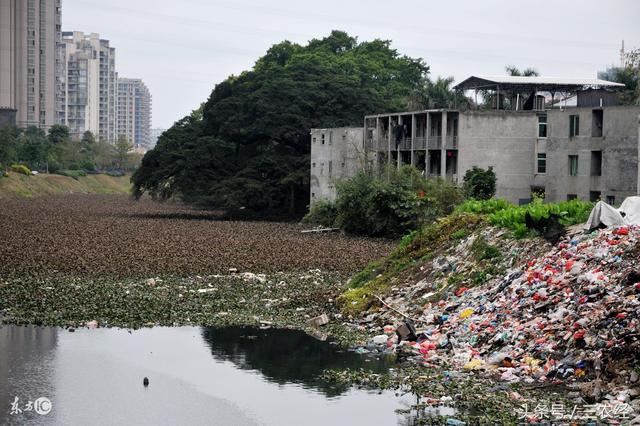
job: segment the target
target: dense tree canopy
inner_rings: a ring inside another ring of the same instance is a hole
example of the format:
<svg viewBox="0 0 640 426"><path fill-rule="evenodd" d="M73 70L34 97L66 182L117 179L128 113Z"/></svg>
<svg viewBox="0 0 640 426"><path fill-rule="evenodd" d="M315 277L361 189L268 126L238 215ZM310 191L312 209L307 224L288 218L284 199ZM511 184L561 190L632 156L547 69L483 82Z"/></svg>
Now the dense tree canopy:
<svg viewBox="0 0 640 426"><path fill-rule="evenodd" d="M428 68L421 60L403 56L391 48L388 41L359 42L344 32L334 31L326 38L313 40L303 46L286 41L273 46L256 63L253 69L231 77L217 85L203 107L179 121L161 136L155 149L147 153L133 178L134 190L138 196L145 192L160 198L179 197L188 202L224 209L229 213L244 212L260 216L303 213L307 205L310 141L309 128L360 125L365 114L380 111L398 111L407 107L411 99L426 87Z"/></svg>

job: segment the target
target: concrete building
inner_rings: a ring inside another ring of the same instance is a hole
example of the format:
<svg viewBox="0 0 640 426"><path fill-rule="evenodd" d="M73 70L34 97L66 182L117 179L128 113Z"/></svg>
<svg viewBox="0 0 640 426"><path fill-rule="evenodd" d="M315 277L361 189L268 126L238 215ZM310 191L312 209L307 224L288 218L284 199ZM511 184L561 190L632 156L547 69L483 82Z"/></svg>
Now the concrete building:
<svg viewBox="0 0 640 426"><path fill-rule="evenodd" d="M618 85L598 80L563 80L524 78L526 80L501 82L494 94L493 108L459 110L441 109L372 115L364 118L364 128L347 129L353 136L361 131L361 155L355 164L345 166L347 178L357 167L380 169L385 165L399 167L404 164L414 165L429 177L438 177L460 184L465 172L475 166L484 168L493 167L498 179L496 196L517 204L529 203L533 193L543 194L548 201L557 202L575 198L595 200L601 198L612 203L619 203L627 196L637 194L640 187L639 144L639 120L640 107L604 106L606 97L597 97L594 90ZM335 189L328 174L318 173L318 159L329 158L335 163L349 157L336 154L347 148L336 146L328 155L327 148L312 141L311 154L311 199L335 198ZM577 97L576 107L554 107L555 91L562 93L575 92ZM477 84L485 89L497 82L473 77L459 85L464 90ZM324 129L325 134L335 131L345 129Z"/></svg>
<svg viewBox="0 0 640 426"><path fill-rule="evenodd" d="M150 92L142 80L138 79L118 78L117 131L119 135L123 135L133 144L135 148L147 148L151 143L151 108L152 98Z"/></svg>
<svg viewBox="0 0 640 426"><path fill-rule="evenodd" d="M335 182L340 179L354 176L358 169L365 167L365 154L363 144L363 128L334 128L332 129L311 129L311 177L310 184L311 188L310 197L311 202L321 199L333 199L335 195Z"/></svg>
<svg viewBox="0 0 640 426"><path fill-rule="evenodd" d="M61 0L0 0L0 107L15 109L17 125L22 127L31 126L38 126L46 129L56 123L56 46L61 40Z"/></svg>
<svg viewBox="0 0 640 426"><path fill-rule="evenodd" d="M109 41L101 39L97 33L85 34L81 32L63 32L62 41L58 46L58 53L62 74L58 86L58 123L68 126L72 137L81 138L84 132L90 131L97 137L111 143L115 143L117 132L116 114L117 96L117 77L115 69L115 49L109 46Z"/></svg>

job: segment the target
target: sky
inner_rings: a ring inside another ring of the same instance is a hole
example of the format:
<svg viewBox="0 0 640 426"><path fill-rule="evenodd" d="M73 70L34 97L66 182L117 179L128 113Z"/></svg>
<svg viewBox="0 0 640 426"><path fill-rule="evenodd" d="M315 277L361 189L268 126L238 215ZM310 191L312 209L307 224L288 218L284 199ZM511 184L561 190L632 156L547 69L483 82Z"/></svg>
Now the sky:
<svg viewBox="0 0 640 426"><path fill-rule="evenodd" d="M116 49L116 69L121 77L144 79L153 96L153 127L165 129L207 100L214 86L229 76L250 69L271 45L286 40L302 44L314 38L322 38L334 29L343 30L362 41L377 38L391 40L393 47L403 54L424 60L431 67L431 77L453 76L458 83L470 75L503 75L505 65L512 64L521 68L534 67L544 76L596 78L596 72L618 62L622 39L627 49L640 47L640 0L449 0L445 1L411 0L396 2L385 0L329 0L309 2L301 0L233 0L62 0L63 31L97 32Z"/></svg>

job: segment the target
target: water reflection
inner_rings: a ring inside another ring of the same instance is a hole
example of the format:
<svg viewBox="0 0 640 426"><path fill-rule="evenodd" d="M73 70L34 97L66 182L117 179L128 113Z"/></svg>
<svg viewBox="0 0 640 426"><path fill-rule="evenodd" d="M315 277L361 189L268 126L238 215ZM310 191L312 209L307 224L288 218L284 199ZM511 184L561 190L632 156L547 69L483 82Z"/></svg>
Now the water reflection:
<svg viewBox="0 0 640 426"><path fill-rule="evenodd" d="M318 341L298 331L231 328L223 329L189 327L144 329L133 331L118 329L80 329L73 333L63 329L9 326L0 328L0 424L85 424L98 425L125 424L150 425L203 424L266 425L394 424L402 420L393 410L407 406L392 393L377 394L359 390L329 387L318 380L318 376L325 368L365 368L380 372L387 366L380 360L366 361L357 354L338 350L335 345ZM9 407L15 395L24 401L42 396L49 397L54 405L51 413L41 416L33 412L11 417ZM148 388L141 385L144 376L151 380Z"/></svg>
<svg viewBox="0 0 640 426"><path fill-rule="evenodd" d="M5 418L11 403L17 396L19 405L15 407L24 411L26 402L35 400L41 397L54 398L54 389L49 372L55 359L55 353L57 346L57 330L52 328L26 327L11 327L1 326L0 331L0 408L0 424L9 423L10 418Z"/></svg>
<svg viewBox="0 0 640 426"><path fill-rule="evenodd" d="M328 342L318 340L301 331L277 329L264 329L245 327L209 328L202 328L202 334L214 357L219 360L230 361L242 369L257 370L268 380L279 384L296 383L318 390L330 397L344 393L349 388L334 384L330 384L318 379L323 371L329 369L362 369L381 373L387 371L391 365L391 361L376 357L364 357L353 352L341 350Z"/></svg>

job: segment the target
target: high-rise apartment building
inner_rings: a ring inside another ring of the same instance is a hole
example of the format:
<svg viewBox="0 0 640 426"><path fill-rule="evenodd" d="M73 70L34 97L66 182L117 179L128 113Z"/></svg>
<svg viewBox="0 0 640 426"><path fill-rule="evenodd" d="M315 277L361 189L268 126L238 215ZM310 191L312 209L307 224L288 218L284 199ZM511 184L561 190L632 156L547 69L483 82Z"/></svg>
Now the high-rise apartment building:
<svg viewBox="0 0 640 426"><path fill-rule="evenodd" d="M152 98L149 90L141 79L118 78L118 98L117 107L118 111L117 120L117 129L118 135L124 135L136 148L143 147L148 147L151 143L151 104Z"/></svg>
<svg viewBox="0 0 640 426"><path fill-rule="evenodd" d="M16 109L16 121L19 126L27 126L31 125L47 128L56 123L56 45L61 39L61 0L0 0L0 107Z"/></svg>
<svg viewBox="0 0 640 426"><path fill-rule="evenodd" d="M100 39L99 35L94 33L88 34L77 32L63 32L62 41L58 47L58 55L61 66L62 74L58 86L58 122L69 127L70 135L80 138L84 132L91 131L95 136L112 143L116 141L116 130L117 78L115 68L115 49L109 46L109 41Z"/></svg>

